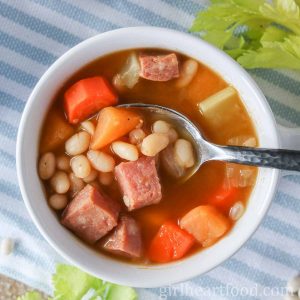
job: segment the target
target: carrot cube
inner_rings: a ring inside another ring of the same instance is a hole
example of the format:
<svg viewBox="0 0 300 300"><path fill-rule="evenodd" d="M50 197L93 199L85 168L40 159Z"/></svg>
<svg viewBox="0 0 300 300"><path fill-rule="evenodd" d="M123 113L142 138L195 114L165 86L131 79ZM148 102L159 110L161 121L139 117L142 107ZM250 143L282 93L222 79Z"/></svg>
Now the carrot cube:
<svg viewBox="0 0 300 300"><path fill-rule="evenodd" d="M151 243L149 251L149 257L153 262L157 262L162 263L168 262L182 258L190 249L193 245L195 240L193 236L188 233L173 222L167 221L160 228L158 232L155 236Z"/></svg>
<svg viewBox="0 0 300 300"><path fill-rule="evenodd" d="M96 113L101 109L107 106L115 105L117 102L117 95L113 90L109 83L105 78L100 76L88 78L79 81L74 84L65 92L64 97L64 107L69 123L76 124L84 120L88 117Z"/></svg>

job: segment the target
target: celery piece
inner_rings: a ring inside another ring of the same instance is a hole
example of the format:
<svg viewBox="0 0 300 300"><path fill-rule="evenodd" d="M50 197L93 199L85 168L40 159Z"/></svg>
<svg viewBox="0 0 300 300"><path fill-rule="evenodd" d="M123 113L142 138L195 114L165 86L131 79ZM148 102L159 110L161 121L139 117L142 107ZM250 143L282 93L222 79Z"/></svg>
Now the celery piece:
<svg viewBox="0 0 300 300"><path fill-rule="evenodd" d="M198 103L199 110L202 115L211 128L215 130L223 130L225 125L229 125L235 122L235 119L240 118L243 109L239 101L237 91L231 86L229 86Z"/></svg>

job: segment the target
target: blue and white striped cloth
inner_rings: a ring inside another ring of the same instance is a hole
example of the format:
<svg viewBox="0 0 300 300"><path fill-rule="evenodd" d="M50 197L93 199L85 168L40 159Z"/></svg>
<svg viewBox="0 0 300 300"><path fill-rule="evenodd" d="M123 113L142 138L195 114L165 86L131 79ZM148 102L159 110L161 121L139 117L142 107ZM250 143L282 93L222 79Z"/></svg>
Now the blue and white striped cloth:
<svg viewBox="0 0 300 300"><path fill-rule="evenodd" d="M0 258L0 272L11 277L24 282L33 287L50 293L50 275L54 270L55 262L63 260L46 242L39 233L32 222L26 210L18 187L15 163L15 154L16 136L21 115L28 97L35 84L50 65L62 54L81 41L98 33L121 27L143 25L161 26L186 31L192 23L195 13L205 5L207 1L185 0L67 0L0 0L0 189L0 238L9 236L16 239L16 247L12 256ZM139 289L142 299L282 299L271 294L286 286L286 281L300 271L300 175L283 178L268 214L257 232L236 255L211 272L184 283L159 289ZM300 72L257 70L250 73L265 93L278 121L286 126L300 126Z"/></svg>

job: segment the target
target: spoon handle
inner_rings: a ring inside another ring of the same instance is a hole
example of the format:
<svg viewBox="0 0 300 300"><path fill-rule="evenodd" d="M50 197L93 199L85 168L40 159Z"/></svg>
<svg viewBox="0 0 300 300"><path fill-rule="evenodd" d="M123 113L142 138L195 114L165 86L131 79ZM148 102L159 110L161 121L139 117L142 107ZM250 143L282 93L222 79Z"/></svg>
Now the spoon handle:
<svg viewBox="0 0 300 300"><path fill-rule="evenodd" d="M257 166L274 168L278 169L287 170L300 171L300 151L293 150L277 149L253 148L248 147L230 146L218 146L219 150L222 150L224 156L222 155L217 158L220 160L241 164Z"/></svg>

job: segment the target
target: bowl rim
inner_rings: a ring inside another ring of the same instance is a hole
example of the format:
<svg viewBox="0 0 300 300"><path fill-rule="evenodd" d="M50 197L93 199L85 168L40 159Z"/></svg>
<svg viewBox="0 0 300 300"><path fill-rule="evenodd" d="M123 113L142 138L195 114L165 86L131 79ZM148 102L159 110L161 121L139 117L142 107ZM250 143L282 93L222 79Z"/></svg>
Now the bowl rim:
<svg viewBox="0 0 300 300"><path fill-rule="evenodd" d="M157 27L145 26L140 27L130 27L118 29L102 33L85 40L73 47L65 53L52 64L40 79L34 88L26 104L19 127L17 138L16 157L16 161L18 180L22 196L28 211L35 224L43 236L54 249L61 255L73 264L94 275L115 283L137 287L158 287L167 284L171 284L190 279L198 275L203 274L211 270L236 253L253 234L257 229L270 206L276 190L279 178L279 171L273 170L270 175L271 179L271 183L269 187L269 196L255 220L251 228L241 240L239 244L227 254L217 258L214 262L200 272L194 269L187 271L188 264L186 263L185 272L178 272L175 275L174 268L175 270L191 258L185 258L184 260L151 268L143 267L129 264L125 264L128 269L131 273L131 279L127 278L121 274L113 274L117 269L114 268L113 272L99 271L95 271L95 267L91 263L78 259L77 253L70 252L65 245L59 245L57 239L49 235L49 231L43 224L37 214L32 204L26 187L25 178L26 173L24 169L22 161L25 154L23 153L24 133L27 121L29 119L39 90L55 70L70 56L83 50L90 45L104 39L115 38L120 35L131 33L156 34L168 34L179 40L184 39L200 45L204 48L214 53L229 64L243 77L256 97L260 99L261 104L268 116L270 122L272 122L274 145L279 148L280 142L279 137L274 116L262 92L247 72L236 62L225 53L204 41L186 33L179 32L175 30ZM145 269L153 271L150 276L144 278L140 278ZM168 276L162 276L166 271L169 268L169 276L172 272L172 278ZM110 260L103 256L105 261L114 264L115 260ZM122 263L117 260L116 264L121 267ZM183 47L178 51L184 53ZM155 277L152 281L149 277ZM135 275L136 281L132 280ZM217 72L218 70L212 69Z"/></svg>

